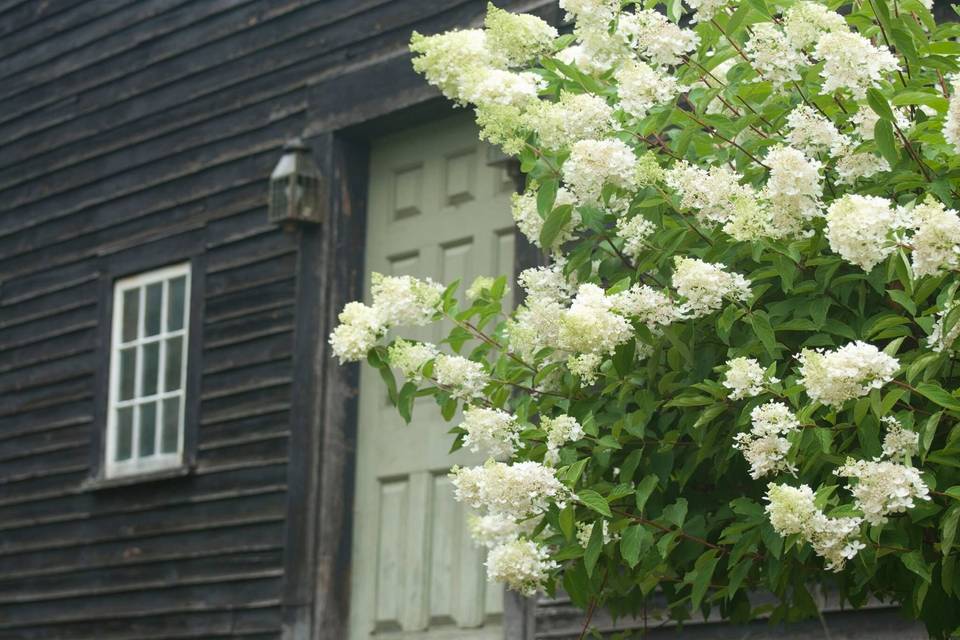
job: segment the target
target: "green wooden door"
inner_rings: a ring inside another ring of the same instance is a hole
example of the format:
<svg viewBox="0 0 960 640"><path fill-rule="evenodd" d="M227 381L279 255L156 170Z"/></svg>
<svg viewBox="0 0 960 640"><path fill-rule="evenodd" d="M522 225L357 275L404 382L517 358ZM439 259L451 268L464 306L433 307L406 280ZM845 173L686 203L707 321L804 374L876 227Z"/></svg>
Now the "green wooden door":
<svg viewBox="0 0 960 640"><path fill-rule="evenodd" d="M472 464L482 461L464 451L453 457L448 454L451 438L432 398L417 400L412 424L405 426L390 403L377 371L364 366L361 376L351 603L351 639L385 638L470 639L502 638L502 589L485 581L484 554L469 541L464 507L454 501L446 474L452 464ZM514 237L509 198L514 186L503 168L487 166L487 147L478 140L476 128L468 117L457 117L386 137L372 145L366 258L368 272L433 278L445 284L459 278L468 285L475 276L509 274L513 271ZM405 337L436 342L442 338L440 325L399 332Z"/></svg>

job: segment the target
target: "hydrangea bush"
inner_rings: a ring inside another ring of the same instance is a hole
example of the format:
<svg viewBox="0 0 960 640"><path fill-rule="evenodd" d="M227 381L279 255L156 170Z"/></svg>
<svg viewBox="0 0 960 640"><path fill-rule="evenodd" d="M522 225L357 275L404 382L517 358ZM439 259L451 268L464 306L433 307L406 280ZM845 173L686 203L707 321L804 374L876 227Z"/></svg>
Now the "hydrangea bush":
<svg viewBox="0 0 960 640"><path fill-rule="evenodd" d="M512 202L517 227L544 255L543 266L523 271L516 283L481 277L459 297L458 284L374 275L371 304L349 303L329 341L342 362L366 361L378 368L401 415L409 422L415 397L432 396L452 428L452 445L486 453L486 465L451 470L457 498L476 510L469 525L478 543L488 547L488 576L526 594L562 588L584 610L687 619L698 611L741 622L764 614L779 622L817 615L814 591L826 587L854 608L874 599L895 603L939 637L960 626L957 530L960 519L960 398L954 348L960 329L956 295L960 262L960 74L960 26L935 23L929 0L781 1L670 0L667 6L619 0L559 0L573 28L564 35L538 18L489 7L484 27L413 38L414 66L450 100L474 109L482 137L519 158L527 187ZM453 328L440 346L395 338L394 329L443 321ZM508 286L523 294L518 308L504 308ZM775 593L778 604L759 604L762 592Z"/></svg>

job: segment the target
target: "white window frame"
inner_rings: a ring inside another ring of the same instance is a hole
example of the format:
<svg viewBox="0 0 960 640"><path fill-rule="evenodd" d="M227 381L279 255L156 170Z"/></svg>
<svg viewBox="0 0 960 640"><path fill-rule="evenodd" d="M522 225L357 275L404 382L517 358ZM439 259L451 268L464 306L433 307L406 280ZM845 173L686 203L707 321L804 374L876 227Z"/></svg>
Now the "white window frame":
<svg viewBox="0 0 960 640"><path fill-rule="evenodd" d="M188 354L192 276L190 261L119 279L114 283L111 336L106 438L104 465L105 475L108 479L156 472L182 466L184 457L187 384ZM180 386L174 391L164 391L166 368L166 348L159 348L156 392L148 396L140 396L143 380L143 347L154 342L163 345L165 341L182 335L181 375ZM163 400L180 396L179 407L177 448L175 452L161 453L161 439L163 431ZM140 412L136 407L147 402L156 402L154 455L140 458ZM156 335L144 337L146 287L157 282L163 282L160 310L161 318L160 331ZM183 327L175 331L168 331L169 303L169 281L185 275ZM134 346L137 351L134 394L132 399L120 401L120 351ZM131 289L140 289L139 297L136 338L124 342L122 338L124 294ZM116 461L119 409L132 406L131 458Z"/></svg>

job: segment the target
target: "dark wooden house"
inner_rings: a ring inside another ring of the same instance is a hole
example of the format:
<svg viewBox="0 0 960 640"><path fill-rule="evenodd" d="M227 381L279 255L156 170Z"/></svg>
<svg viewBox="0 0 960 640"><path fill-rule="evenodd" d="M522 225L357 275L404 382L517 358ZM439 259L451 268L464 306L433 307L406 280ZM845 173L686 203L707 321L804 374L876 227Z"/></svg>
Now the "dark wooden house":
<svg viewBox="0 0 960 640"><path fill-rule="evenodd" d="M461 511L448 495L444 433L431 421L401 432L376 380L331 359L325 340L344 302L362 297L369 270L407 272L444 279L514 269L528 255L515 238L506 202L517 187L512 169L478 140L469 118L455 112L412 71L406 46L413 30L429 33L480 23L487 0L0 0L0 639L112 640L421 638L427 640L578 637L583 617L559 599L534 606L485 585L478 553L466 542ZM292 136L306 140L328 188L320 223L272 224L267 217L268 179ZM837 638L920 637L888 610L868 615L827 614ZM760 637L764 625L738 629L696 623L682 637ZM502 7L538 13L556 24L561 16L553 0L502 0ZM821 638L819 623L780 634Z"/></svg>

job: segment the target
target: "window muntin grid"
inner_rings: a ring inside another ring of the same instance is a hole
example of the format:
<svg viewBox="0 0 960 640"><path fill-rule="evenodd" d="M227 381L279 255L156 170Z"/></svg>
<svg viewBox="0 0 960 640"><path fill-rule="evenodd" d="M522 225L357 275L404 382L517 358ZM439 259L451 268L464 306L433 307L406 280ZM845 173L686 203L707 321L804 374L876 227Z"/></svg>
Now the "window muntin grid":
<svg viewBox="0 0 960 640"><path fill-rule="evenodd" d="M182 463L184 440L184 414L190 291L190 264L186 263L119 280L115 283L110 368L110 384L105 466L107 477L130 475L178 466Z"/></svg>

